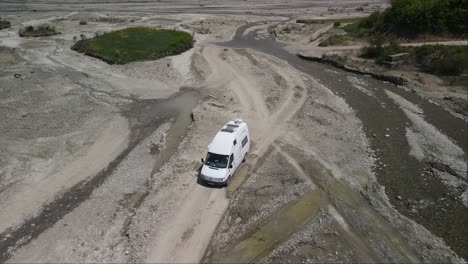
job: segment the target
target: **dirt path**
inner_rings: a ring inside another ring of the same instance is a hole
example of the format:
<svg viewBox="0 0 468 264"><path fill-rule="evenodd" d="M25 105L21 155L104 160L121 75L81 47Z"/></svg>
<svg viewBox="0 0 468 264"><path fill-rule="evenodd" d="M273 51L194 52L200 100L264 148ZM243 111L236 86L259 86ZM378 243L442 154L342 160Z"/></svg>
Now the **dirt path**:
<svg viewBox="0 0 468 264"><path fill-rule="evenodd" d="M239 116L246 120L250 127L252 142L256 142L250 156L249 164L253 164L257 161L257 157L261 157L272 142L282 134L286 132L287 122L301 107L306 98L304 85L301 80L287 74L272 62L271 66L273 71L281 73L286 82L284 87L287 95L285 100L277 111L271 112L266 106L261 91L262 83L253 75L240 68L242 64L238 59L236 52L229 52L230 62L226 61L222 48L214 46L207 46L203 51L203 56L212 72L207 79L206 84L208 90L226 89L236 96L235 100L240 103L241 112ZM201 185L195 185L190 188L175 212L164 225L149 251L146 262L198 262L202 257L216 227L227 208L228 202L225 189L208 189ZM257 60L267 60L261 57Z"/></svg>
<svg viewBox="0 0 468 264"><path fill-rule="evenodd" d="M200 185L194 185L187 194L176 213L166 224L167 228L160 234L152 246L153 250L148 255L145 262L150 263L194 263L200 260L216 227L228 205L228 201L225 195L225 189L208 189Z"/></svg>

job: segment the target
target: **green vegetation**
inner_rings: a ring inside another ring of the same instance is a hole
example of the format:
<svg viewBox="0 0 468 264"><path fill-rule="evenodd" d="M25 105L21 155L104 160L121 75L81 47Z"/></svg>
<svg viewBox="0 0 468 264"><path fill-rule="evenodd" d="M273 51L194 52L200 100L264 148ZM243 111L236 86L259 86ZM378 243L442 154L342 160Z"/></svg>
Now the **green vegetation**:
<svg viewBox="0 0 468 264"><path fill-rule="evenodd" d="M412 48L413 57L415 61L424 71L440 75L459 75L468 72L468 46L458 46L424 45L424 46Z"/></svg>
<svg viewBox="0 0 468 264"><path fill-rule="evenodd" d="M103 60L111 64L115 63L122 64L135 61L152 60L158 59L167 56L179 54L193 47L193 38L189 33L175 30L158 29L146 27L132 27L103 34L90 39L83 37L71 47L72 49Z"/></svg>
<svg viewBox="0 0 468 264"><path fill-rule="evenodd" d="M18 33L19 33L20 37L38 37L56 35L61 33L56 31L55 27L48 25L44 24L36 27L30 26L24 27L26 28L21 28Z"/></svg>
<svg viewBox="0 0 468 264"><path fill-rule="evenodd" d="M319 45L321 47L331 46L343 44L345 41L349 39L347 36L343 35L331 35L320 42Z"/></svg>
<svg viewBox="0 0 468 264"><path fill-rule="evenodd" d="M464 74L466 75L450 76L445 76L442 78L447 85L455 86L459 86L464 87L468 90L468 74Z"/></svg>
<svg viewBox="0 0 468 264"><path fill-rule="evenodd" d="M422 34L449 35L459 35L466 36L468 33L468 1L464 0L392 0L392 6L381 12L375 12L366 18L344 27L347 32L354 36L365 36L377 32L388 35L390 34L402 37L416 37Z"/></svg>
<svg viewBox="0 0 468 264"><path fill-rule="evenodd" d="M340 24L349 23L354 23L362 20L364 18L358 17L360 18L354 18L340 18L320 19L300 19L296 20L296 23L309 24L321 23L319 24L327 23L342 23Z"/></svg>
<svg viewBox="0 0 468 264"><path fill-rule="evenodd" d="M420 68L422 71L441 76L458 76L468 73L468 46L456 46L434 45L427 45L412 47L401 47L395 39L387 39L378 35L372 39L369 47L365 48L362 56L368 58L372 58L376 60L376 62L381 63L387 59L388 55L405 52L406 53L410 53L404 62L405 64ZM467 82L465 78L456 78L446 78L453 83Z"/></svg>
<svg viewBox="0 0 468 264"><path fill-rule="evenodd" d="M468 92L468 74L464 75L454 76L443 76L443 78L442 78L447 85L451 86L455 86L464 87Z"/></svg>
<svg viewBox="0 0 468 264"><path fill-rule="evenodd" d="M5 20L7 19L0 18L0 30L3 29L5 29L11 27L11 25L10 21Z"/></svg>

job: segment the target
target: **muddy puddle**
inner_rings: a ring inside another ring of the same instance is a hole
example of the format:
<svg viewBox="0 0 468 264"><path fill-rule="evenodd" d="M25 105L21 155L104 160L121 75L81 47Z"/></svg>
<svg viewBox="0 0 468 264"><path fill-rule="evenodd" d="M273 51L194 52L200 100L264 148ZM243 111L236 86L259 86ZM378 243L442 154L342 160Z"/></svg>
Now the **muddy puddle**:
<svg viewBox="0 0 468 264"><path fill-rule="evenodd" d="M51 45L55 43L50 41L45 41L35 40L33 41L31 40L20 43L20 47L23 49L34 49L46 47L52 46Z"/></svg>
<svg viewBox="0 0 468 264"><path fill-rule="evenodd" d="M24 61L15 49L14 49L7 47L0 46L0 66L8 66L15 65L19 63ZM6 76L12 74L3 71L1 72L0 73L0 77Z"/></svg>
<svg viewBox="0 0 468 264"><path fill-rule="evenodd" d="M277 210L255 226L251 227L246 233L223 249L215 252L208 251L202 262L215 263L221 262L226 263L250 263L260 261L280 245L290 239L293 235L301 232L314 222L321 211L329 212L336 220L340 227L340 237L344 239L343 243L349 245L362 261L371 262L386 261L417 262L421 261L410 248L405 239L399 236L393 228L380 216L374 210L360 193L350 187L348 183L337 179L332 174L323 164L314 157L306 155L303 151L292 146L276 143L281 152L293 158L288 162L295 162L301 173L310 178L316 187L308 191L293 201ZM374 237L383 238L378 241L372 241ZM349 223L345 219L352 219Z"/></svg>
<svg viewBox="0 0 468 264"><path fill-rule="evenodd" d="M307 223L318 214L320 207L320 192L316 190L307 193L291 204L277 211L273 214L260 226L247 233L229 247L227 251L223 251L207 258L209 262L218 263L250 263L259 261L263 257L272 251L275 247L283 242L293 234L303 228L306 223Z"/></svg>
<svg viewBox="0 0 468 264"><path fill-rule="evenodd" d="M38 236L47 229L51 227L64 216L75 209L83 202L88 199L94 190L106 181L113 173L118 166L140 142L148 136L161 125L172 119L174 120L171 126L167 140L167 148L161 151L153 170L156 170L174 154L183 137L186 133L191 122L190 116L192 108L196 106L201 98L197 91L190 90L185 90L166 100L141 100L135 101L122 110L122 115L126 117L130 125L131 131L130 139L128 147L114 160L104 169L93 177L75 185L53 201L45 206L43 211L37 216L27 220L19 227L5 231L0 237L0 263L10 258L12 250L25 245ZM134 207L139 205L146 195L146 193L138 193L124 197L122 202L129 207ZM148 179L152 176L148 174Z"/></svg>
<svg viewBox="0 0 468 264"><path fill-rule="evenodd" d="M167 111L173 113L175 113L166 137L165 148L158 151L158 155L155 161L151 175L148 175L148 181L146 185L147 189L146 192L139 192L132 194L125 198L126 201L131 201L126 204L126 207L135 210L143 201L149 193L153 184L153 175L158 172L161 168L177 151L179 145L188 131L189 127L192 122L191 115L192 110L201 100L200 96L197 92L189 90L166 102L165 102L159 106L162 111Z"/></svg>
<svg viewBox="0 0 468 264"><path fill-rule="evenodd" d="M230 48L251 48L272 55L289 62L292 66L316 79L337 95L345 99L346 103L356 112L356 116L360 119L367 137L378 161L374 169L379 183L385 187L385 191L391 202L399 212L421 224L439 237L443 238L448 245L463 258L468 259L468 231L465 227L468 216L468 211L459 198L463 190L459 189L451 190L437 177L429 173L432 167L425 160L421 161L410 155L411 150L406 137L406 128L411 128L413 124L406 116L401 108L385 94L385 89L401 96L412 103L421 107L425 112L425 120L448 137L464 150L466 159L468 150L467 123L459 118L455 117L443 108L428 101L418 95L402 89L392 84L374 79L370 77L351 73L326 65L301 59L283 49L284 45L276 42L273 38L260 39L256 35L256 30L244 35L245 30L259 23L241 26L237 31L232 41L218 44ZM348 79L357 79L366 83L366 89L372 92L372 96L357 89L355 85ZM414 204L422 201L429 201L428 206L414 211Z"/></svg>

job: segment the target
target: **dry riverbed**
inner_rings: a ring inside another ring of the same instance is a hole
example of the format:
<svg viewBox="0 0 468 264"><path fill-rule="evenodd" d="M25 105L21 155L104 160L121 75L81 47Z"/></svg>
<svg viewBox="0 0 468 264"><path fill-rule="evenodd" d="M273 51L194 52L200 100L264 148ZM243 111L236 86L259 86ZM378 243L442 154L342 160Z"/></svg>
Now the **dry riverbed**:
<svg viewBox="0 0 468 264"><path fill-rule="evenodd" d="M348 16L369 12L387 3L367 5L366 1L327 4L296 1L289 5L282 1L228 4L218 0L207 6L183 2L129 5L124 2L75 4L77 8L49 4L45 1L23 6L14 2L0 5L4 16L12 20L12 28L0 31L0 207L0 261L12 263L23 262L265 262L465 262L457 248L447 246L447 239L434 233L420 217L426 217L433 203L466 204L461 190L466 187L466 149L460 145L466 138L440 125L427 106L408 99L399 87L374 86L375 82L326 67L320 69L334 78L328 79L271 53L261 51L255 44L270 40L309 42L314 40L280 32L295 30L317 37L327 26L297 26L285 16L318 17L322 14ZM112 65L70 50L75 38L130 26L139 25L181 29L194 33L196 47L182 54L154 61ZM252 147L246 162L242 165L227 188L213 188L200 181L197 176L207 145L222 125L234 118L243 118L250 127ZM404 143L404 154L421 163L433 164L430 173L454 200L411 199L394 195L394 184L378 172L401 162L396 156L389 162L379 154L389 139ZM349 94L400 115L391 117L394 127L373 132L360 107ZM20 38L16 32L22 26L52 23L62 34L43 38ZM250 43L253 47L237 48L216 44L233 39ZM411 215L394 204L404 202L424 213ZM247 9L260 15L246 14Z"/></svg>

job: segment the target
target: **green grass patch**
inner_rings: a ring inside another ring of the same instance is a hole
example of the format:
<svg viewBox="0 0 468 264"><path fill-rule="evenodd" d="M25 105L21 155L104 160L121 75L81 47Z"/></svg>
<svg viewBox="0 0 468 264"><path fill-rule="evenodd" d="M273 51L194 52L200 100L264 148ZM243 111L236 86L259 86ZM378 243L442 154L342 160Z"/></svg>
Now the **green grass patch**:
<svg viewBox="0 0 468 264"><path fill-rule="evenodd" d="M48 25L44 24L36 27L30 26L25 27L20 29L18 33L19 33L20 37L38 37L56 35L61 33L56 31L55 27Z"/></svg>
<svg viewBox="0 0 468 264"><path fill-rule="evenodd" d="M73 45L72 49L103 60L111 64L124 64L129 62L149 60L155 60L164 57L179 54L193 47L193 38L189 33L175 30L159 29L144 27L132 27L103 34L90 39L82 39Z"/></svg>
<svg viewBox="0 0 468 264"><path fill-rule="evenodd" d="M460 75L458 76L445 76L442 78L447 85L454 86L464 87L465 90L468 90L468 75Z"/></svg>
<svg viewBox="0 0 468 264"><path fill-rule="evenodd" d="M355 17L353 18L339 18L319 19L300 19L296 20L296 23L308 24L312 24L321 23L319 24L328 23L341 23L341 24L358 22L359 21L363 19L362 17Z"/></svg>
<svg viewBox="0 0 468 264"><path fill-rule="evenodd" d="M374 59L378 63L382 63L387 60L389 55L399 53L411 53L404 60L403 64L410 65L418 68L424 72L437 75L442 77L446 77L454 83L461 83L466 82L466 78L461 76L468 74L468 46L427 45L411 47L404 47L399 45L394 39L389 41L384 39L378 40L371 40L371 46L365 48L362 56L368 58Z"/></svg>
<svg viewBox="0 0 468 264"><path fill-rule="evenodd" d="M11 27L11 25L10 21L5 20L7 19L0 18L0 30L3 29L5 29Z"/></svg>
<svg viewBox="0 0 468 264"><path fill-rule="evenodd" d="M341 35L331 35L320 42L319 45L321 47L332 46L336 45L340 45L342 44L349 39L347 36Z"/></svg>

